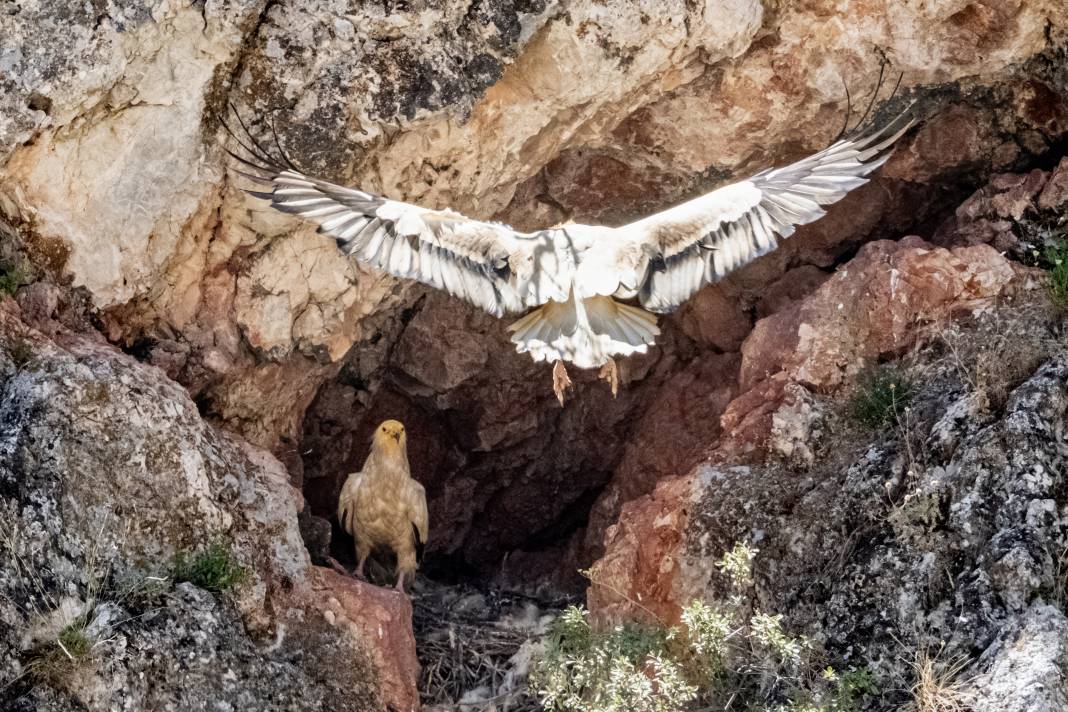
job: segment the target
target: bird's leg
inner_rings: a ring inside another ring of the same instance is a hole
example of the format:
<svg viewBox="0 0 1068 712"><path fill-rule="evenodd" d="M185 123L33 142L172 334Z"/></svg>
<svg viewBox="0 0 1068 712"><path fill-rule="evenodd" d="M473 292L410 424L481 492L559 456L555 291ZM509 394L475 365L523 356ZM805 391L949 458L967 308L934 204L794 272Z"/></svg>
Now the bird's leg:
<svg viewBox="0 0 1068 712"><path fill-rule="evenodd" d="M599 378L608 382L614 399L617 395L619 386L619 374L618 367L614 359L610 358L602 367L599 372Z"/></svg>
<svg viewBox="0 0 1068 712"><path fill-rule="evenodd" d="M404 584L405 572L401 569L398 574L398 577L395 585L395 589L399 592L404 593Z"/></svg>
<svg viewBox="0 0 1068 712"><path fill-rule="evenodd" d="M354 575L359 579L366 580L364 572L364 565L370 553L371 547L361 545L361 541L357 539L355 548L358 562Z"/></svg>
<svg viewBox="0 0 1068 712"><path fill-rule="evenodd" d="M553 389L562 407L565 401L564 393L568 388L572 387L572 382L568 375L562 360L557 360L553 369Z"/></svg>

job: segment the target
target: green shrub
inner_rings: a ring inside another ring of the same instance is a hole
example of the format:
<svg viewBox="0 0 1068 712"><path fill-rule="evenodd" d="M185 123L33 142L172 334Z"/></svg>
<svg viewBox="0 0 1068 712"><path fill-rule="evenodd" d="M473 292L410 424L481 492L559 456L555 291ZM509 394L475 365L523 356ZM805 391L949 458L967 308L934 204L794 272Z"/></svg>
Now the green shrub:
<svg viewBox="0 0 1068 712"><path fill-rule="evenodd" d="M1062 239L1047 250L1045 256L1049 264L1050 282L1050 289L1053 299L1059 306L1068 308L1068 239Z"/></svg>
<svg viewBox="0 0 1068 712"><path fill-rule="evenodd" d="M224 592L247 581L249 573L237 561L233 555L229 543L217 540L198 553L180 552L176 555L173 568L173 577L176 582L189 582L198 587L212 592Z"/></svg>
<svg viewBox="0 0 1068 712"><path fill-rule="evenodd" d="M27 282L28 276L26 272L23 268L9 260L0 258L0 295L13 295L18 289L23 284Z"/></svg>
<svg viewBox="0 0 1068 712"><path fill-rule="evenodd" d="M531 683L546 709L552 712L679 712L697 707L719 710L730 703L731 709L806 712L851 712L877 691L870 673L863 669L838 675L832 668L818 669L813 647L806 638L788 634L782 627L782 616L751 610L753 549L739 543L716 564L731 582L731 596L715 605L693 600L682 612L680 626L627 623L603 630L591 625L583 608L570 607L555 621L545 643L545 649L532 670Z"/></svg>
<svg viewBox="0 0 1068 712"><path fill-rule="evenodd" d="M532 679L546 710L595 710L599 712L669 712L680 709L696 697L696 690L684 681L678 666L667 655L669 630L629 623L602 632L590 626L585 609L571 606L556 620L549 634L545 652L533 670Z"/></svg>
<svg viewBox="0 0 1068 712"><path fill-rule="evenodd" d="M71 661L77 662L85 660L90 656L92 649L92 644L86 633L87 622L84 617L80 617L63 628L57 638L57 644Z"/></svg>
<svg viewBox="0 0 1068 712"><path fill-rule="evenodd" d="M905 374L894 368L884 368L876 371L860 383L849 404L849 412L853 419L862 424L871 427L877 427L895 422L903 413L914 393L913 385Z"/></svg>

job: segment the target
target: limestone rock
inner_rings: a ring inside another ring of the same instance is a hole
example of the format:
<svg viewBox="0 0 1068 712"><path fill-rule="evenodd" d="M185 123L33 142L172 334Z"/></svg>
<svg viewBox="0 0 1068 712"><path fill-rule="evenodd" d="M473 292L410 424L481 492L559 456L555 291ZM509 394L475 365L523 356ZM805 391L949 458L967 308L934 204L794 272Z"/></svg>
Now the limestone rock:
<svg viewBox="0 0 1068 712"><path fill-rule="evenodd" d="M996 143L1014 157L1042 152L1068 124L1054 75L1028 60L1054 50L1066 12L1060 2L1008 2L991 8L945 1L916 7L887 2L842 9L827 2L772 7L754 0L721 0L700 6L678 0L651 7L587 0L562 5L533 0L357 5L339 12L331 3L216 3L207 8L178 0L148 6L119 2L96 14L78 8L54 14L47 3L0 17L0 35L13 40L0 52L0 205L8 219L25 227L24 239L57 279L85 286L112 339L150 351L224 423L277 454L301 436L299 422L317 387L337 374L336 364L350 349L373 350L383 319L410 303L394 281L356 270L310 231L242 196L214 144L224 136L213 115L231 99L261 136L272 116L283 147L310 169L397 197L486 217L514 218L521 227L564 218L618 220L660 208L718 183L820 147L832 138L844 110L845 83L858 95L875 81L879 61L866 47L879 46L918 96L937 84L960 98L927 125L883 180L748 273L756 291L777 278L792 258L828 267L849 244L896 225L903 230L938 209L927 185L988 168L986 146ZM689 334L717 348L735 347L750 321L732 304L721 305L733 328L716 334L684 317Z"/></svg>
<svg viewBox="0 0 1068 712"><path fill-rule="evenodd" d="M347 612L355 628L336 628L326 623L334 588L349 590L346 581L322 580L310 563L296 523L303 498L289 485L287 472L273 456L204 421L184 390L157 369L118 352L98 336L74 333L51 321L51 336L22 323L16 301L0 302L0 414L5 426L0 452L0 504L7 527L0 543L0 660L0 685L25 692L27 704L81 705L88 709L109 709L114 702L144 710L198 707L221 698L261 709L377 709L386 703L412 710L415 700L410 612L395 603L387 619L366 606ZM178 552L190 557L217 541L249 576L219 600L187 583L167 592ZM91 650L86 660L42 677L33 660L55 648L59 632L84 619ZM367 631L389 633L389 653L375 652L382 639ZM390 672L399 661L408 661L404 677ZM51 305L51 299L25 299L27 303Z"/></svg>
<svg viewBox="0 0 1068 712"><path fill-rule="evenodd" d="M1022 618L1019 631L1014 636L1006 634L1003 647L996 651L990 671L981 677L976 686L980 692L975 709L979 712L1035 712L1065 708L1068 704L1064 684L1068 662L1065 658L1065 642L1068 638L1068 623L1063 612L1055 606L1034 604Z"/></svg>

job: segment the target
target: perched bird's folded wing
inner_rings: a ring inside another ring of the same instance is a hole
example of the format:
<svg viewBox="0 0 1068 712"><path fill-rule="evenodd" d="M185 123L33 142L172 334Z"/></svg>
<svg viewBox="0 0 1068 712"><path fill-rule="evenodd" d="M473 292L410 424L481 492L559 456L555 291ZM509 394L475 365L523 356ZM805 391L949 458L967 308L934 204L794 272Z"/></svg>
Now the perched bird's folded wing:
<svg viewBox="0 0 1068 712"><path fill-rule="evenodd" d="M776 248L779 238L789 238L796 226L812 222L826 214L821 206L833 203L867 181L866 177L888 159L894 142L913 125L911 121L894 131L895 120L881 130L864 136L838 140L826 149L786 167L764 171L747 180L733 184L621 228L630 244L639 243L650 256L637 297L645 308L654 312L671 312L705 284L718 281L733 270Z"/></svg>
<svg viewBox="0 0 1068 712"><path fill-rule="evenodd" d="M428 540L428 511L424 486L412 479L406 492L409 517L418 534L418 543L425 544Z"/></svg>
<svg viewBox="0 0 1068 712"><path fill-rule="evenodd" d="M271 201L272 207L316 222L320 233L334 237L340 250L360 262L399 277L417 280L466 300L496 316L542 304L551 299L566 300L570 283L567 256L553 243L554 232L520 233L503 224L472 220L450 210L429 210L309 176L296 169L283 155L284 166L246 132L251 146L230 132L251 158L226 151L246 168L235 172L270 189L244 191L254 196Z"/></svg>
<svg viewBox="0 0 1068 712"><path fill-rule="evenodd" d="M355 536L355 515L357 495L363 480L363 475L359 471L349 475L344 484L338 499L338 519L345 532Z"/></svg>

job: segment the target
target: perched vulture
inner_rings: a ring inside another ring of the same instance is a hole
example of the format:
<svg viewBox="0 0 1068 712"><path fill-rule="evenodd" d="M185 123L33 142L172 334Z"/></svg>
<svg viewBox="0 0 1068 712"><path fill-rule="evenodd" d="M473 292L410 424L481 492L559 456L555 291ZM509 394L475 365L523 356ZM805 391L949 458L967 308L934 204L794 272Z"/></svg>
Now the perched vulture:
<svg viewBox="0 0 1068 712"><path fill-rule="evenodd" d="M298 170L284 154L276 158L245 130L249 143L236 139L249 156L228 153L250 169L237 172L269 189L247 193L271 202L272 207L318 223L318 232L334 238L340 251L359 262L403 278L417 280L469 302L498 317L508 314L523 315L508 327L518 352L528 352L534 360L554 362L554 390L563 405L563 392L570 384L563 361L584 369L599 367L615 393L619 381L613 357L645 352L659 334L656 315L673 311L702 287L772 250L798 226L823 217L824 208L864 183L868 175L885 162L895 141L913 124L894 121L881 130L839 139L826 149L783 168L770 169L622 227L569 224L523 233L502 224L471 219L450 210L432 210L310 176Z"/></svg>
<svg viewBox="0 0 1068 712"><path fill-rule="evenodd" d="M358 562L355 574L362 579L365 561L373 549L387 548L396 553L398 576L395 587L403 593L405 576L414 573L417 567L416 548L428 540L428 512L424 487L411 477L406 447L406 434L403 424L395 420L386 420L375 430L371 451L360 471L349 474L339 496L338 517L343 528L355 538L355 548Z"/></svg>

